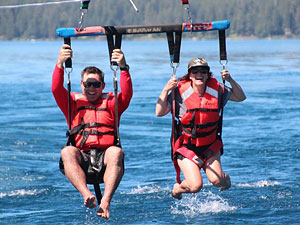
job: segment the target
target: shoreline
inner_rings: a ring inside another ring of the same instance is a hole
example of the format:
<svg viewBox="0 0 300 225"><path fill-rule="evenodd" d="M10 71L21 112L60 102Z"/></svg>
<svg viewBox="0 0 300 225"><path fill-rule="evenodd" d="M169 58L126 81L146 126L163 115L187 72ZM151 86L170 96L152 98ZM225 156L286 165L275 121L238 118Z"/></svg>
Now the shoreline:
<svg viewBox="0 0 300 225"><path fill-rule="evenodd" d="M230 35L225 38L228 40L283 40L300 39L300 36L295 35L273 36L264 37L252 36L244 36ZM153 35L140 35L142 36L128 38L128 37L123 38L123 40L130 41L150 41L161 40L165 40L165 36L161 35L157 37L153 37ZM61 37L51 38L22 38L6 39L0 36L0 41L50 41L54 41L62 39ZM89 41L93 40L102 41L106 41L106 36L88 36L84 37L73 37L72 40ZM190 40L194 41L203 40L216 40L219 38L215 35L207 37L186 37L182 40Z"/></svg>

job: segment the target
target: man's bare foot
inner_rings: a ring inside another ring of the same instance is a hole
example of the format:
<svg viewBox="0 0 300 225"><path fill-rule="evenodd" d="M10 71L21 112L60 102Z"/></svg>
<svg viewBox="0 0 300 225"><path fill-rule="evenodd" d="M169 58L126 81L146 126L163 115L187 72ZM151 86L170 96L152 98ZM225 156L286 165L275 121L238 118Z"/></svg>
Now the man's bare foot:
<svg viewBox="0 0 300 225"><path fill-rule="evenodd" d="M86 197L84 201L84 205L89 208L93 208L96 207L96 203L95 196L93 195Z"/></svg>
<svg viewBox="0 0 300 225"><path fill-rule="evenodd" d="M220 191L223 191L229 189L231 185L231 181L229 176L226 174L225 174L223 179L221 185Z"/></svg>
<svg viewBox="0 0 300 225"><path fill-rule="evenodd" d="M109 204L102 202L101 202L100 206L97 212L97 216L107 219L109 219L110 215L109 208Z"/></svg>
<svg viewBox="0 0 300 225"><path fill-rule="evenodd" d="M178 193L178 191L180 184L179 183L175 183L173 187L172 193L172 197L177 198L175 199L181 200L182 198L182 193Z"/></svg>

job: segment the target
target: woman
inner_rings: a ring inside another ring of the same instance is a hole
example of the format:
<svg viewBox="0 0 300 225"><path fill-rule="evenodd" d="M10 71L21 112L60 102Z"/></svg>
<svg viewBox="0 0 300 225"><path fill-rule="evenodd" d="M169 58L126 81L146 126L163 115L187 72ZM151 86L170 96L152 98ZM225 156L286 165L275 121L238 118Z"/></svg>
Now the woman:
<svg viewBox="0 0 300 225"><path fill-rule="evenodd" d="M156 116L161 117L169 113L172 108L172 98L169 92L175 90L175 115L179 122L179 130L180 136L173 147L173 160L177 173L177 182L173 185L172 196L178 199L182 199L182 193L195 193L201 190L203 183L203 179L201 173L201 167L205 172L208 179L214 186L219 187L221 191L228 189L231 186L230 177L224 173L221 166L220 157L222 153L222 142L220 137L218 137L219 114L224 98L224 106L228 100L239 102L245 100L246 97L241 87L231 76L227 70L221 71L222 79L230 83L231 87L223 86L213 77L206 60L202 58L195 58L188 63L188 74L181 78L178 83L176 78L172 77L164 87L156 105ZM180 170L182 171L185 178L181 183L180 179Z"/></svg>

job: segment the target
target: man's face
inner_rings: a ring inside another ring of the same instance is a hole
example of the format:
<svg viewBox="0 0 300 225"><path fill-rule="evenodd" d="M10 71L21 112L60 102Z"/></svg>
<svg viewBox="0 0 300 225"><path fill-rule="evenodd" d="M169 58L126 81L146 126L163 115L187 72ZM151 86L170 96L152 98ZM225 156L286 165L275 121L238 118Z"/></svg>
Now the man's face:
<svg viewBox="0 0 300 225"><path fill-rule="evenodd" d="M95 103L100 97L105 86L105 83L102 82L99 75L94 73L88 73L90 74L85 73L81 82L81 85L82 91L90 102Z"/></svg>

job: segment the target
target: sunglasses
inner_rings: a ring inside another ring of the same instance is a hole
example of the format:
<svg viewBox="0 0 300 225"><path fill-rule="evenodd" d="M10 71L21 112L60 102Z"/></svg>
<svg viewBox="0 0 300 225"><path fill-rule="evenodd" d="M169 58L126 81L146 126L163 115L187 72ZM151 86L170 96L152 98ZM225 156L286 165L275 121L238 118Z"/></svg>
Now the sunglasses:
<svg viewBox="0 0 300 225"><path fill-rule="evenodd" d="M88 82L83 82L83 86L86 88L90 88L92 86L95 88L100 88L102 84L102 82L90 82L86 81Z"/></svg>
<svg viewBox="0 0 300 225"><path fill-rule="evenodd" d="M210 71L206 68L196 67L192 68L191 67L190 71L192 74L196 74L200 72L200 73L205 74L206 74Z"/></svg>

